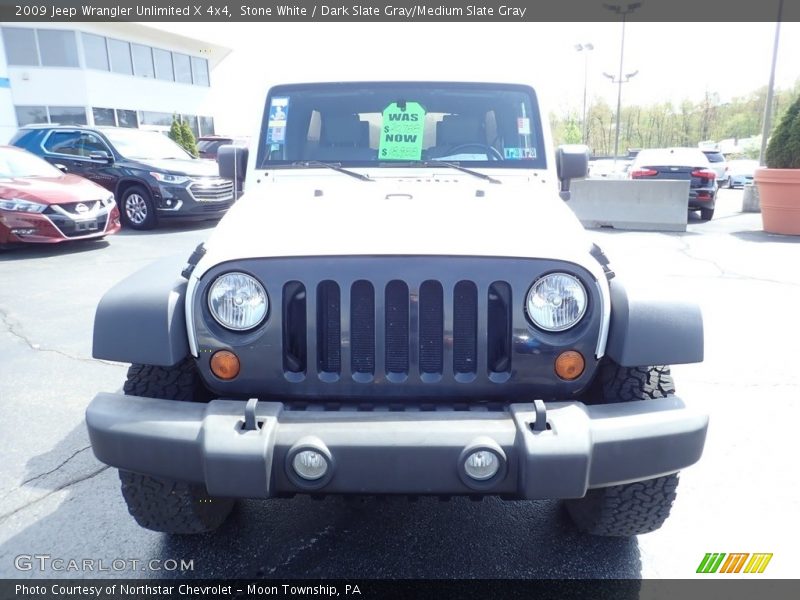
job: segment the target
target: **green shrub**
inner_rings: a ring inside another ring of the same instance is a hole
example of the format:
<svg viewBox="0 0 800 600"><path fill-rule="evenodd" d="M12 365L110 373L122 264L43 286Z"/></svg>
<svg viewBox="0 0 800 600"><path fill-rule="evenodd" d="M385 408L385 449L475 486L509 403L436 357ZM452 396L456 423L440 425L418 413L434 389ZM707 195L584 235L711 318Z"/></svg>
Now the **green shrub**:
<svg viewBox="0 0 800 600"><path fill-rule="evenodd" d="M800 169L800 95L787 110L782 119L770 138L766 152L766 163L769 168L788 169Z"/></svg>
<svg viewBox="0 0 800 600"><path fill-rule="evenodd" d="M168 136L172 140L182 147L182 138L181 125L179 120L176 114L173 118Z"/></svg>
<svg viewBox="0 0 800 600"><path fill-rule="evenodd" d="M180 128L181 130L182 146L193 156L198 158L199 154L197 147L196 140L190 127L187 121L182 122Z"/></svg>

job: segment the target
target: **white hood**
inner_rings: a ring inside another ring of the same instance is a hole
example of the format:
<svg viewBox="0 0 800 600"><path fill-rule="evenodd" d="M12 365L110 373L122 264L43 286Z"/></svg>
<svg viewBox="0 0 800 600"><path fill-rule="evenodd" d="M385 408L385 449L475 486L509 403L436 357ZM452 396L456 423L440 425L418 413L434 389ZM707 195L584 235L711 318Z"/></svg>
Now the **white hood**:
<svg viewBox="0 0 800 600"><path fill-rule="evenodd" d="M193 274L198 278L211 266L236 259L258 257L377 255L501 256L561 259L584 265L596 274L599 265L588 255L592 242L568 206L558 196L552 185L536 179L509 178L499 185L467 175L445 176L429 174L361 181L331 171L330 176L282 177L265 181L244 196L231 208L212 233L205 245L207 252Z"/></svg>

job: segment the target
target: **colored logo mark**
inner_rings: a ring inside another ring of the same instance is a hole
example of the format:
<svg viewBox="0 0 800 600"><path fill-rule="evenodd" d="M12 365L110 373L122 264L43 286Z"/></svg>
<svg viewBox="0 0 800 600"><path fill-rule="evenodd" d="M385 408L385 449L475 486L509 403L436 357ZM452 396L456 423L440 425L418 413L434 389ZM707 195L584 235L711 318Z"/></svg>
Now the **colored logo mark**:
<svg viewBox="0 0 800 600"><path fill-rule="evenodd" d="M773 553L732 553L728 554L724 553L706 553L696 571L698 573L738 573L742 572L747 573L763 573L773 556Z"/></svg>

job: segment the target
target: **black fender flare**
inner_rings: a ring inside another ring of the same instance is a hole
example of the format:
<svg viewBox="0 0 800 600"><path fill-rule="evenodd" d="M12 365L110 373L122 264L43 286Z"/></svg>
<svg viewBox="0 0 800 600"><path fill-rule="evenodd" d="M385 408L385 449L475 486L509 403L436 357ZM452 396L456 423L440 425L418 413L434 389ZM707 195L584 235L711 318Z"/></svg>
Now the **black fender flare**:
<svg viewBox="0 0 800 600"><path fill-rule="evenodd" d="M702 362L704 357L704 340L702 312L695 302L664 297L656 292L629 292L616 277L609 282L611 302L611 318L606 349L606 355L620 365L626 367L679 364Z"/></svg>
<svg viewBox="0 0 800 600"><path fill-rule="evenodd" d="M101 299L95 313L93 340L93 357L118 362L147 364L161 366L174 366L189 354L185 317L185 297L187 280L180 275L186 264L186 257L174 256L159 260L131 275L110 289Z"/></svg>

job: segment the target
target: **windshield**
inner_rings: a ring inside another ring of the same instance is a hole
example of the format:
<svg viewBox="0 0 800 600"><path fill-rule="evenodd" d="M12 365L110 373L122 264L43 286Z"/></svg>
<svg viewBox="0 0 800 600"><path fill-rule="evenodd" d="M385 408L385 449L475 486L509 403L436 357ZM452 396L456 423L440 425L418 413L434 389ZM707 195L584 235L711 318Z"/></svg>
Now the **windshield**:
<svg viewBox="0 0 800 600"><path fill-rule="evenodd" d="M531 88L519 85L435 82L431 83L335 83L280 86L272 89L266 104L257 161L260 167L288 165L298 161L318 161L335 162L345 166L408 166L409 162L430 160L455 162L472 167L544 168L546 164L536 96Z"/></svg>
<svg viewBox="0 0 800 600"><path fill-rule="evenodd" d="M104 129L103 132L113 145L118 153L127 158L140 159L189 159L194 158L166 136L158 132L129 129Z"/></svg>
<svg viewBox="0 0 800 600"><path fill-rule="evenodd" d="M0 149L0 177L4 178L27 177L61 177L63 173L42 159L25 151L15 150L6 148Z"/></svg>

